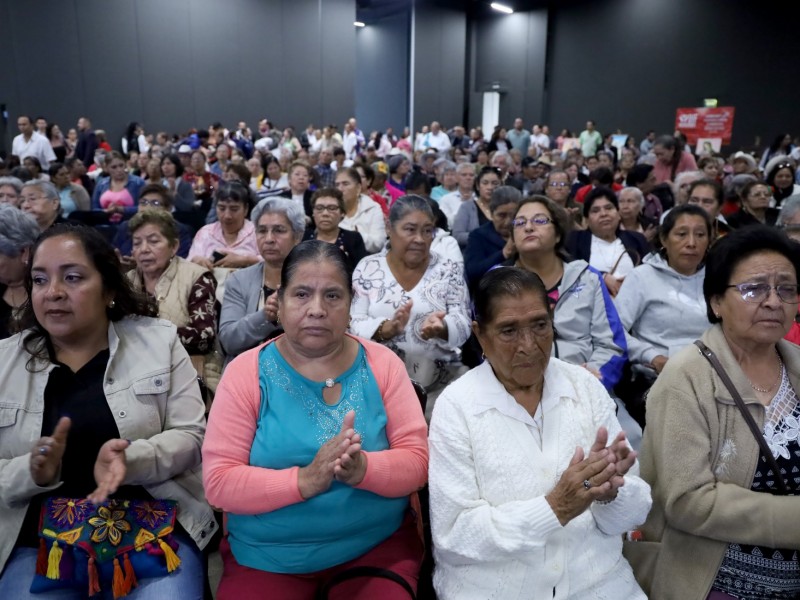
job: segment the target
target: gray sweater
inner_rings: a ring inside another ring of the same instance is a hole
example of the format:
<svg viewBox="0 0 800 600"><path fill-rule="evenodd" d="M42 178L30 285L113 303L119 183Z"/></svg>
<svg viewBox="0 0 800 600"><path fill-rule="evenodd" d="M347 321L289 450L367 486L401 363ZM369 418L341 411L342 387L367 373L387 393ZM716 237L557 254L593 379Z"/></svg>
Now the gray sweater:
<svg viewBox="0 0 800 600"><path fill-rule="evenodd" d="M618 312L628 336L628 348L630 360L639 365L650 363L656 356L662 355L668 358L700 337L709 327L703 293L704 267L691 276L684 276L672 269L664 258L657 254L651 254L626 277L615 300Z"/></svg>

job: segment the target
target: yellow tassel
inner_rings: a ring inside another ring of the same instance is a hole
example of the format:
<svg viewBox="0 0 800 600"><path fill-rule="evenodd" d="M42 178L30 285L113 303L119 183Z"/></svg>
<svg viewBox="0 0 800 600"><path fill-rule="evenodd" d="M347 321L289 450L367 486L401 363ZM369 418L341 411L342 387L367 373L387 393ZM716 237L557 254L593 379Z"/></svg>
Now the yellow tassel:
<svg viewBox="0 0 800 600"><path fill-rule="evenodd" d="M158 542L161 549L164 553L166 561L166 565L169 573L171 573L180 566L181 562L179 558L168 544L164 540L159 538Z"/></svg>
<svg viewBox="0 0 800 600"><path fill-rule="evenodd" d="M59 571L60 563L63 552L59 546L57 541L54 541L49 554L46 577L55 581L59 579Z"/></svg>

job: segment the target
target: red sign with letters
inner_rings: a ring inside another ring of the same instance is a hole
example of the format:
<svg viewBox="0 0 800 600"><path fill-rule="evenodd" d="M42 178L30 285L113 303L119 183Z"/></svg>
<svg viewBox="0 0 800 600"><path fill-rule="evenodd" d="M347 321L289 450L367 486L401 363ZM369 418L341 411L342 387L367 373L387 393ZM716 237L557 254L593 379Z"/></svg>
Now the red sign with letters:
<svg viewBox="0 0 800 600"><path fill-rule="evenodd" d="M698 138L721 138L723 144L729 144L731 138L735 107L719 107L711 108L699 107L697 108L679 108L676 112L676 129L685 135L689 144L693 145L697 143Z"/></svg>

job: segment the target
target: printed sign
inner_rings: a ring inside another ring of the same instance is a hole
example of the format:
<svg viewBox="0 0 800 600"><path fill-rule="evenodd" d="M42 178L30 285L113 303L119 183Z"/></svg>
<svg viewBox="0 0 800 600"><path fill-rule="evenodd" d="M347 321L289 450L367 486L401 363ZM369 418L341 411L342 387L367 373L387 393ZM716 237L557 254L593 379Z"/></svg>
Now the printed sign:
<svg viewBox="0 0 800 600"><path fill-rule="evenodd" d="M723 107L711 108L699 107L697 108L679 108L676 112L676 129L685 135L689 144L693 145L697 144L699 138L721 139L723 144L729 144L731 138L735 107Z"/></svg>

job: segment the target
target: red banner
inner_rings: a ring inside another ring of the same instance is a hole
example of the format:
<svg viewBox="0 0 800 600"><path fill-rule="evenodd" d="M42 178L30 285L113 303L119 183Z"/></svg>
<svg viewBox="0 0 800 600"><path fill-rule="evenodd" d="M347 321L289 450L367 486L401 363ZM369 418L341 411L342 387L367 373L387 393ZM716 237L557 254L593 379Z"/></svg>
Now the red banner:
<svg viewBox="0 0 800 600"><path fill-rule="evenodd" d="M723 144L729 144L731 138L735 107L722 107L710 108L700 107L698 108L679 108L676 112L676 130L681 131L687 138L689 144L694 146L699 138L721 138Z"/></svg>

